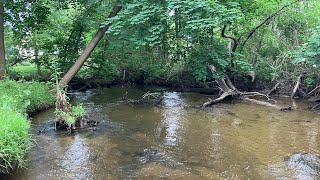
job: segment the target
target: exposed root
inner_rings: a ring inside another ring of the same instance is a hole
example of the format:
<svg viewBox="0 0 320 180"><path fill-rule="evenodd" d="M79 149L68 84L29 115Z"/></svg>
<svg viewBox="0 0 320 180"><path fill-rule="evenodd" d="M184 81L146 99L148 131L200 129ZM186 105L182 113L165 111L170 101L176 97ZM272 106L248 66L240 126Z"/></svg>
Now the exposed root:
<svg viewBox="0 0 320 180"><path fill-rule="evenodd" d="M56 104L56 109L67 111L70 111L71 106L70 105L67 99L66 94L59 90L58 89L56 97L56 101L55 106Z"/></svg>
<svg viewBox="0 0 320 180"><path fill-rule="evenodd" d="M78 127L82 128L95 123L96 125L96 122L92 121L88 121L88 119L84 109L83 109L81 105L75 106L75 108L72 108L71 104L69 103L68 98L64 92L58 89L57 91L56 98L56 110L55 112L56 116L55 125L55 129L67 129L71 134L71 130L75 130Z"/></svg>
<svg viewBox="0 0 320 180"><path fill-rule="evenodd" d="M71 108L71 106L67 99L67 97L65 93L58 89L57 88L56 97L56 104L55 102L56 110L56 116L55 129L57 129L57 126L61 126L67 124L64 121L64 120L60 113L57 112L70 112Z"/></svg>

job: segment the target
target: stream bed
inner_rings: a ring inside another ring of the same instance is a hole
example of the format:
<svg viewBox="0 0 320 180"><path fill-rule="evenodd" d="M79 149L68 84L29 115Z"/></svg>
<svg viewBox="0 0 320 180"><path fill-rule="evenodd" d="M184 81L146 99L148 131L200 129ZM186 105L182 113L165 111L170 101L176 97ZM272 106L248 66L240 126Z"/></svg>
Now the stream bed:
<svg viewBox="0 0 320 180"><path fill-rule="evenodd" d="M304 101L281 98L277 99L277 103L285 107L291 106L295 107L295 111L285 112L272 108L244 102L230 102L218 104L204 109L195 107L207 101L210 96L193 93L184 93L170 92L160 88L114 87L110 88L90 90L86 92L73 94L73 103L83 103L89 115L89 119L100 121L96 128L82 129L69 134L62 131L55 132L51 124L55 118L53 109L38 113L32 119L32 132L35 143L30 152L28 158L27 168L19 170L14 174L4 178L9 180L80 179L210 179L277 179L283 180L300 179L318 179L320 171L317 166L317 154L320 154L320 138L319 134L320 112L306 110L310 104ZM126 102L130 99L139 99L146 91L155 92L163 92L164 99L159 106L132 106ZM314 161L315 165L310 168L308 164L299 166L300 159L305 154L312 154L310 161ZM298 152L302 156L296 157Z"/></svg>

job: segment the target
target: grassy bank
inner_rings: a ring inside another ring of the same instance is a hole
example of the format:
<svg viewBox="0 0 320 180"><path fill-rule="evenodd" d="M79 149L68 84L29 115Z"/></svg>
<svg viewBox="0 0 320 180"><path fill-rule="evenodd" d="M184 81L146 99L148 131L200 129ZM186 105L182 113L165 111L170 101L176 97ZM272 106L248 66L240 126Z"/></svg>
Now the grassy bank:
<svg viewBox="0 0 320 180"><path fill-rule="evenodd" d="M0 120L0 174L4 174L16 167L20 167L24 165L24 159L31 145L31 138L29 133L30 123L27 119L27 113L33 112L37 110L46 108L54 103L54 98L49 91L50 91L50 85L37 82L20 82L9 80L0 81Z"/></svg>

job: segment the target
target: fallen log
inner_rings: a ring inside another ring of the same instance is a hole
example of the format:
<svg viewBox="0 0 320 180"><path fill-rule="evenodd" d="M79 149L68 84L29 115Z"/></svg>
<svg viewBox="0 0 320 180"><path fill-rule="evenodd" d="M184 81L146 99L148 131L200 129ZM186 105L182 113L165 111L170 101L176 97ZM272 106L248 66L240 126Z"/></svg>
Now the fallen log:
<svg viewBox="0 0 320 180"><path fill-rule="evenodd" d="M270 96L273 92L277 90L278 86L282 83L278 82L267 94L267 96Z"/></svg>
<svg viewBox="0 0 320 180"><path fill-rule="evenodd" d="M276 108L280 110L281 108L276 105L269 102L253 99L250 97L258 96L267 98L267 101L273 100L271 101L277 102L274 100L269 98L269 96L258 92L242 92L237 89L233 84L230 79L225 73L223 78L217 78L216 81L219 87L223 93L217 98L212 100L211 99L203 104L204 107L207 107L217 103L221 102L227 98L229 97L238 99L250 102L257 104L271 107ZM216 73L216 69L214 65L209 64L208 67L211 71L214 76Z"/></svg>
<svg viewBox="0 0 320 180"><path fill-rule="evenodd" d="M301 83L301 79L303 76L303 74L300 74L298 78L295 86L291 95L291 98L293 98L299 89L299 87Z"/></svg>
<svg viewBox="0 0 320 180"><path fill-rule="evenodd" d="M314 93L319 92L320 90L320 86L315 87L313 90L312 90L305 96L303 97L306 98L313 94Z"/></svg>

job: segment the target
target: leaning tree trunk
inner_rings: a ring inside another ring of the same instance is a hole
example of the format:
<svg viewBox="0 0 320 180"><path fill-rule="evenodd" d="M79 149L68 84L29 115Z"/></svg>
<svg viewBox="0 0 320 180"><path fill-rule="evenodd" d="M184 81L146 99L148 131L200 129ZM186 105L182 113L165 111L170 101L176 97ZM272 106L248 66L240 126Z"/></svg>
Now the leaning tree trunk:
<svg viewBox="0 0 320 180"><path fill-rule="evenodd" d="M91 41L76 61L59 83L59 86L55 88L56 94L56 111L57 113L56 118L55 127L59 126L63 126L67 121L66 117L64 117L65 113L70 115L71 107L70 103L68 102L66 97L65 92L61 91L61 89L65 88L72 79L80 69L88 58L100 40L101 40L105 33L111 25L111 23L109 23L109 24L103 27L99 28L99 29ZM117 5L118 4L120 0L118 0L116 4L113 8L111 12L108 17L109 18L116 16L119 11L120 11L122 7ZM75 128L74 122L69 129L71 129Z"/></svg>
<svg viewBox="0 0 320 180"><path fill-rule="evenodd" d="M6 65L5 54L4 37L4 4L3 6L4 0L0 0L0 80L4 79L6 72Z"/></svg>
<svg viewBox="0 0 320 180"><path fill-rule="evenodd" d="M79 57L73 65L69 70L64 76L60 82L59 86L62 88L66 87L68 84L80 69L88 58L98 43L102 38L111 25L111 23L109 23L109 24L103 27L99 28L99 29L91 41ZM118 0L116 4L113 8L111 12L108 17L109 18L116 16L119 11L120 11L122 7L118 5Z"/></svg>

